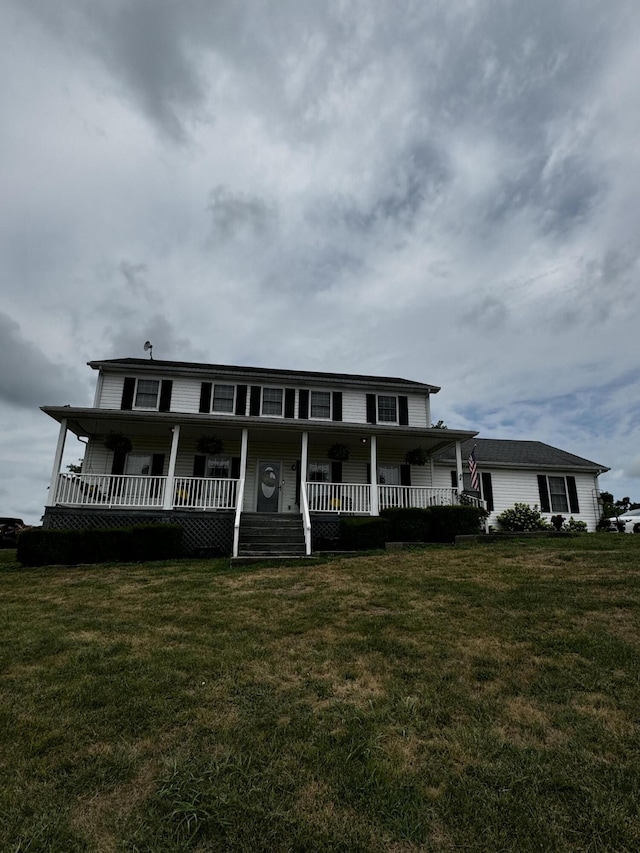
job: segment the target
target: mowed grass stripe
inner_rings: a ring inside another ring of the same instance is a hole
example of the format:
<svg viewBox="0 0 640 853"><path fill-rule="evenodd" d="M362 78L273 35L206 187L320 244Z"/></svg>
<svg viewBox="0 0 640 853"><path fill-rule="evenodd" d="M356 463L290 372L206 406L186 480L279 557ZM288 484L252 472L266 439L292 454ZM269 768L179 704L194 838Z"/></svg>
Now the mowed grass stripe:
<svg viewBox="0 0 640 853"><path fill-rule="evenodd" d="M223 560L24 570L15 565L15 552L2 552L0 648L0 849L4 851L393 851L442 850L637 851L640 847L640 726L640 536L594 535L574 538L430 548L326 561L314 567L231 569Z"/></svg>

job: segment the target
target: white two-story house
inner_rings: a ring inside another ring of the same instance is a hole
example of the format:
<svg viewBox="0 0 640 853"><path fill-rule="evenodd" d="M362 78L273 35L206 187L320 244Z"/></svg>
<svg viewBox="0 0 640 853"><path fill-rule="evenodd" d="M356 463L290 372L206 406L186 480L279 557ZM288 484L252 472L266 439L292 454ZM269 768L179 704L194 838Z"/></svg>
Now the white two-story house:
<svg viewBox="0 0 640 853"><path fill-rule="evenodd" d="M439 391L438 386L397 378L124 358L88 362L98 375L93 407L45 406L42 410L61 424L44 520L45 528L78 528L164 521L182 524L187 550L210 549L229 554L259 553L286 538L277 532L290 528L299 536L298 552L311 554L315 540L335 538L340 515L377 515L385 507L418 507L459 503L466 482L463 444L477 435L474 431L432 428L431 396ZM70 432L87 443L80 474L61 471L65 441ZM486 506L482 493L466 494L464 500ZM598 476L589 471L593 488ZM597 517L587 519L593 529Z"/></svg>

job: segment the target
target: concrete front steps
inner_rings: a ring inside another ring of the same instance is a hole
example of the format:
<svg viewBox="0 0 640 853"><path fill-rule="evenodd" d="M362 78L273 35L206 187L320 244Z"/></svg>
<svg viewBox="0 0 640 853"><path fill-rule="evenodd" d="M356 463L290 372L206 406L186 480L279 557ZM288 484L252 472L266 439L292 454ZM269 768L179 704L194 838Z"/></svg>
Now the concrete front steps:
<svg viewBox="0 0 640 853"><path fill-rule="evenodd" d="M305 542L301 514L243 513L241 517L238 555L236 559L293 558L305 558Z"/></svg>

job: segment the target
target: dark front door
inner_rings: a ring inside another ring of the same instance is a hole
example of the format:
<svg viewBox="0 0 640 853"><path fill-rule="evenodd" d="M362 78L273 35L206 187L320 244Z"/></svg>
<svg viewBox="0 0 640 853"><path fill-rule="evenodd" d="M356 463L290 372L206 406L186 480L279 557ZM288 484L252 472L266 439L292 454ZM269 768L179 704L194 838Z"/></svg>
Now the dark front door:
<svg viewBox="0 0 640 853"><path fill-rule="evenodd" d="M277 513L279 508L279 500L281 476L281 462L260 462L258 468L258 485L257 512L268 512Z"/></svg>

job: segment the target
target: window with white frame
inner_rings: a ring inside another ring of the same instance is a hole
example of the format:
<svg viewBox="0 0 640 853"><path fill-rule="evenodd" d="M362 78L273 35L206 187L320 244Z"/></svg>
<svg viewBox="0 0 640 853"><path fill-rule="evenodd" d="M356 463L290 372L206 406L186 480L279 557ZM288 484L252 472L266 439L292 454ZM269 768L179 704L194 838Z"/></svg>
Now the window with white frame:
<svg viewBox="0 0 640 853"><path fill-rule="evenodd" d="M311 391L310 396L310 412L311 418L326 419L331 419L331 393L328 391Z"/></svg>
<svg viewBox="0 0 640 853"><path fill-rule="evenodd" d="M159 380L137 379L136 391L134 404L135 408L156 409L158 406L158 397L160 384Z"/></svg>
<svg viewBox="0 0 640 853"><path fill-rule="evenodd" d="M231 460L229 457L217 456L208 456L206 461L205 472L205 477L216 479L225 479L230 477L231 467Z"/></svg>
<svg viewBox="0 0 640 853"><path fill-rule="evenodd" d="M129 453L126 459L125 470L125 474L137 476L148 476L151 472L152 459L151 454L137 453Z"/></svg>
<svg viewBox="0 0 640 853"><path fill-rule="evenodd" d="M330 463L322 461L323 462L309 462L308 467L308 482L330 482L330 471L331 473Z"/></svg>
<svg viewBox="0 0 640 853"><path fill-rule="evenodd" d="M233 413L234 407L235 385L215 384L213 390L212 411L217 412L224 412Z"/></svg>
<svg viewBox="0 0 640 853"><path fill-rule="evenodd" d="M400 466L391 464L378 465L378 483L384 485L400 485Z"/></svg>
<svg viewBox="0 0 640 853"><path fill-rule="evenodd" d="M264 387L262 394L262 415L269 415L282 416L283 412L283 388L274 388Z"/></svg>
<svg viewBox="0 0 640 853"><path fill-rule="evenodd" d="M565 476L548 476L548 481L551 510L554 512L569 512L569 504L566 486Z"/></svg>
<svg viewBox="0 0 640 853"><path fill-rule="evenodd" d="M397 423L397 396L382 395L378 395L377 399L378 417L378 422Z"/></svg>

